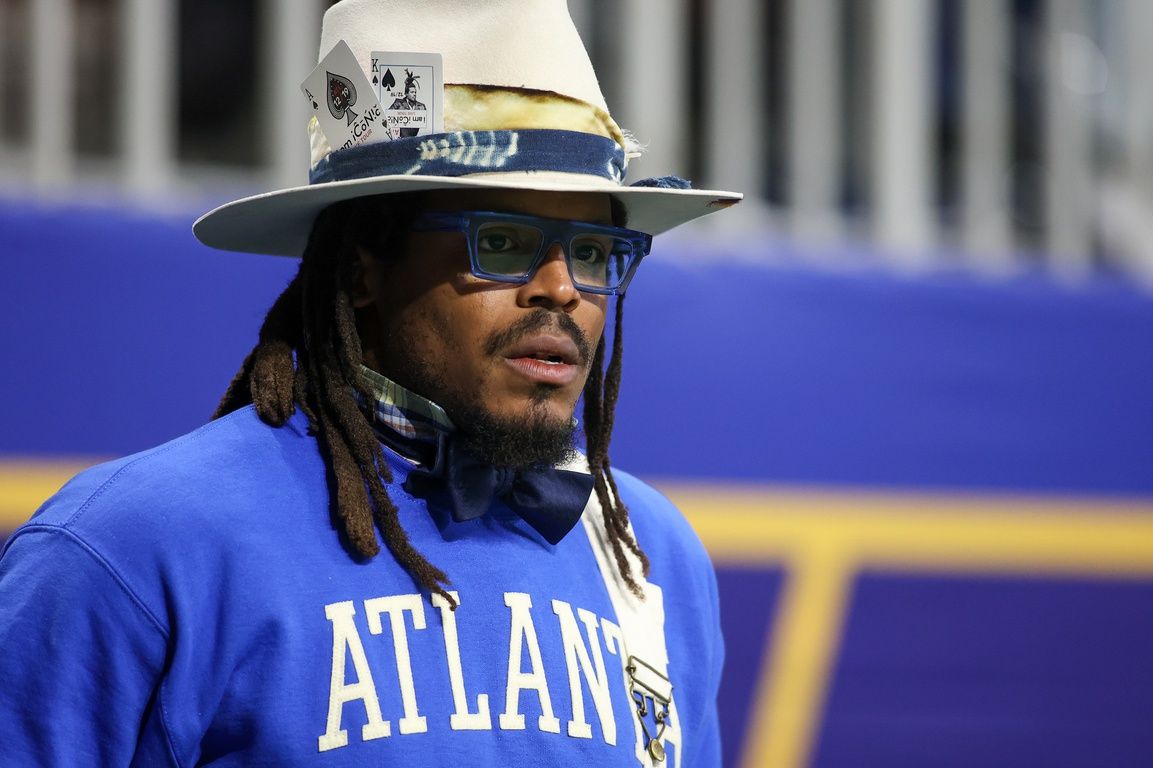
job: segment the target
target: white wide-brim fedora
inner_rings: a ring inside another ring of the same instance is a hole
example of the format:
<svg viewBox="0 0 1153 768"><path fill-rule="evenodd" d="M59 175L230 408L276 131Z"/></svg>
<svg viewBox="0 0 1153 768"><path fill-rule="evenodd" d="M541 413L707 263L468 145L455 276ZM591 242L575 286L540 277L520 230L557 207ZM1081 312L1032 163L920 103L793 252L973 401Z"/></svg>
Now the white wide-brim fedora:
<svg viewBox="0 0 1153 768"><path fill-rule="evenodd" d="M563 0L343 0L326 11L321 33L320 60L343 39L365 72L370 71L373 51L442 54L444 132L333 150L314 116L308 125L311 153L310 184L248 197L222 205L196 220L192 230L203 244L226 250L292 256L302 255L317 214L334 203L367 196L436 190L502 189L611 194L626 210L629 227L655 235L741 201L741 193L694 189L672 176L624 184L628 159L639 154L637 143L611 119L590 60Z"/></svg>

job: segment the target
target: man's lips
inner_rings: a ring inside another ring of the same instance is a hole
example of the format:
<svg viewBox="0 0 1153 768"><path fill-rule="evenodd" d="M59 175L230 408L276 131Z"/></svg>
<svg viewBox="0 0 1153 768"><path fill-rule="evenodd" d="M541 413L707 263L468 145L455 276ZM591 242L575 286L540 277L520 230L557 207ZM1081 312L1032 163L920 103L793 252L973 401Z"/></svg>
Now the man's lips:
<svg viewBox="0 0 1153 768"><path fill-rule="evenodd" d="M565 336L544 334L536 334L520 339L503 351L501 355L514 370L532 381L562 386L574 382L581 371L582 357L575 343Z"/></svg>
<svg viewBox="0 0 1153 768"><path fill-rule="evenodd" d="M580 354L576 345L568 336L548 334L534 334L520 339L501 352L502 356L509 359L530 358L569 365L576 365L580 360Z"/></svg>

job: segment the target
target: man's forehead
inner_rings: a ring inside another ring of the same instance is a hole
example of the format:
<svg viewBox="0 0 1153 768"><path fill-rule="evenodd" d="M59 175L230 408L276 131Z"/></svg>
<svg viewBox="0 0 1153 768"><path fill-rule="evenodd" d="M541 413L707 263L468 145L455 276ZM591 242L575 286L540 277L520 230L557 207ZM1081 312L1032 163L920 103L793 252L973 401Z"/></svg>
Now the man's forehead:
<svg viewBox="0 0 1153 768"><path fill-rule="evenodd" d="M437 190L426 193L423 207L427 210L448 211L477 210L503 212L605 224L613 223L612 203L609 194L596 192L570 192L500 189L477 189L473 190Z"/></svg>

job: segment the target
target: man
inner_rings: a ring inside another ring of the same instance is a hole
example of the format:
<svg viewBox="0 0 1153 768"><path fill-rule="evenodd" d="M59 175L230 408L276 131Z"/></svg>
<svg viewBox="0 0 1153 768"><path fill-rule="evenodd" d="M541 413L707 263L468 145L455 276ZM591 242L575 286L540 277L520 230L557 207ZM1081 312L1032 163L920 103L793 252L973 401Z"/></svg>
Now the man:
<svg viewBox="0 0 1153 768"><path fill-rule="evenodd" d="M426 105L417 99L417 80L420 76L415 74L408 69L405 72L404 97L394 99L388 109L389 111L400 110L427 110ZM402 127L397 130L397 135L402 138L417 136L421 133L419 128L409 127Z"/></svg>
<svg viewBox="0 0 1153 768"><path fill-rule="evenodd" d="M415 75L410 71L406 71L406 76L404 88L404 96L394 100L388 109L393 110L399 109L404 110L422 110L426 109L426 105L419 101L417 97L417 88L416 81L419 75Z"/></svg>
<svg viewBox="0 0 1153 768"><path fill-rule="evenodd" d="M679 513L659 493L610 466L607 453L621 368L622 295L656 232L736 201L737 194L621 185L627 142L610 117L562 0L505 0L468 19L451 0L345 0L328 11L322 33L322 57L343 38L366 69L373 51L393 47L445 55L446 134L336 149L312 122L312 185L233 202L201 218L194 230L205 243L237 250L302 255L300 272L275 303L211 424L164 446L90 470L74 479L7 542L0 564L0 738L6 765L718 765L719 743L715 699L722 659L714 576L704 551ZM528 29L550 57L531 59L529 45L491 46L511 29ZM587 459L573 453L574 411L582 394ZM611 343L603 335L611 296L617 296Z"/></svg>

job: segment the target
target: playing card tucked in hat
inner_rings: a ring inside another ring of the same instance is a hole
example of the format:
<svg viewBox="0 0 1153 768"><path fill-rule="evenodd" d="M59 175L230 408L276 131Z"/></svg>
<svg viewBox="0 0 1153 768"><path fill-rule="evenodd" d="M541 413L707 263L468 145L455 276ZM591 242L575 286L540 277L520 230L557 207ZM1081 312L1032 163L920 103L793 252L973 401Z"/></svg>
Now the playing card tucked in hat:
<svg viewBox="0 0 1153 768"><path fill-rule="evenodd" d="M316 90L304 88L312 103L310 184L241 199L213 210L194 223L194 233L206 245L228 250L300 256L317 213L335 202L363 196L439 189L500 188L611 193L626 208L629 228L655 234L738 202L740 193L689 189L686 182L669 177L625 184L628 159L638 153L638 145L612 120L585 48L562 0L342 0L324 15ZM367 78L379 53L397 65ZM381 100L383 74L397 94ZM358 65L327 66L345 53Z"/></svg>

